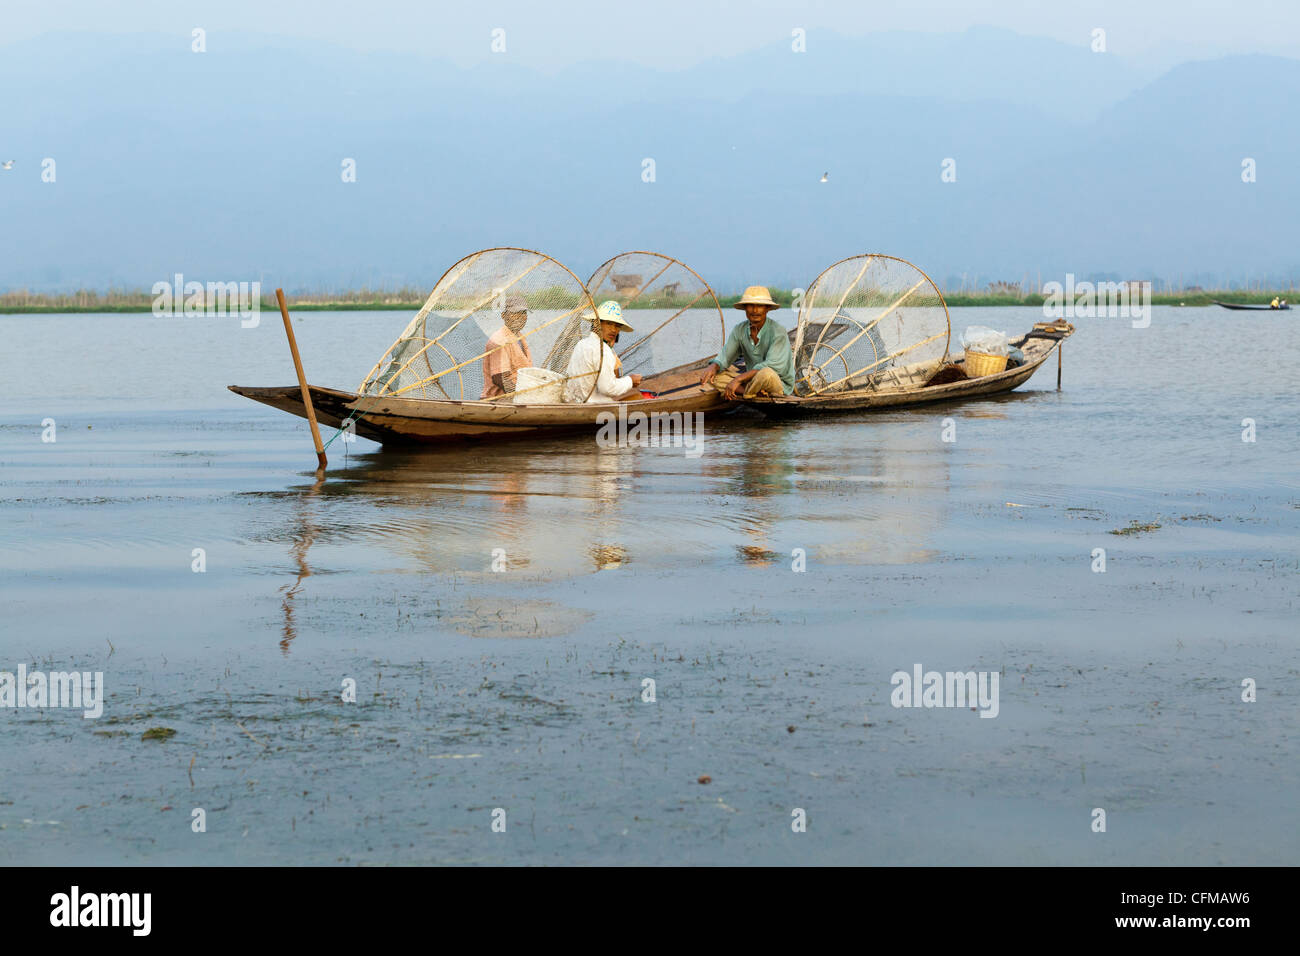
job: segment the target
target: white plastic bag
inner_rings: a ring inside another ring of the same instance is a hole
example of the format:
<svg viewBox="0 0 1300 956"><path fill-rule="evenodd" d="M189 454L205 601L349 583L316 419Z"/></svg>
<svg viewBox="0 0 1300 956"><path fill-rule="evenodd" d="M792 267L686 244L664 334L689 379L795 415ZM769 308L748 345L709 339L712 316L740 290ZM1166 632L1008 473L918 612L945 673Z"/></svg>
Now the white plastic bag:
<svg viewBox="0 0 1300 956"><path fill-rule="evenodd" d="M997 356L1006 356L1009 352L1009 338L1006 333L983 326L969 326L960 338L964 349L985 354Z"/></svg>

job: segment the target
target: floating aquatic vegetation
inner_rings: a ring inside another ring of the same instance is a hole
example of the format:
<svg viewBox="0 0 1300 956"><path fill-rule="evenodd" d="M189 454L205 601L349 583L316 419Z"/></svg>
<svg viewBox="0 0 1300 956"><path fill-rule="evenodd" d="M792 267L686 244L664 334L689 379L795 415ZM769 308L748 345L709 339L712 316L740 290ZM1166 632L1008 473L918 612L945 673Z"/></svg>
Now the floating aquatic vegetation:
<svg viewBox="0 0 1300 956"><path fill-rule="evenodd" d="M1143 523L1133 520L1128 527L1120 529L1112 529L1109 533L1115 535L1133 535L1152 532L1162 527L1157 523Z"/></svg>

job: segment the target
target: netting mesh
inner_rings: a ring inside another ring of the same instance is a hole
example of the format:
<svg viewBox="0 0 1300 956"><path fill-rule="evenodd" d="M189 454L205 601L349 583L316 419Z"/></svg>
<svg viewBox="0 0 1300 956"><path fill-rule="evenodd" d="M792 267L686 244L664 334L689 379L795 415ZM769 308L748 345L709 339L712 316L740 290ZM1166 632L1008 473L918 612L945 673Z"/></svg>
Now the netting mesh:
<svg viewBox="0 0 1300 956"><path fill-rule="evenodd" d="M795 394L807 396L852 389L875 389L914 384L937 371L947 355L951 327L945 302L931 280L919 268L899 258L872 254L848 258L826 269L806 292L794 339Z"/></svg>
<svg viewBox="0 0 1300 956"><path fill-rule="evenodd" d="M615 347L622 364L621 374L655 374L716 354L725 342L726 330L722 310L712 289L699 275L678 260L657 253L636 251L620 254L600 266L588 280L587 286L594 302L617 301L624 311L624 317L636 331L622 333L624 343Z"/></svg>
<svg viewBox="0 0 1300 956"><path fill-rule="evenodd" d="M587 369L571 378L567 373L575 345L594 328L594 306L581 281L560 263L540 253L523 249L495 248L475 253L459 261L442 277L419 312L358 387L359 394L422 399L552 403L564 402L566 386L573 382L571 393L590 394L599 373Z"/></svg>

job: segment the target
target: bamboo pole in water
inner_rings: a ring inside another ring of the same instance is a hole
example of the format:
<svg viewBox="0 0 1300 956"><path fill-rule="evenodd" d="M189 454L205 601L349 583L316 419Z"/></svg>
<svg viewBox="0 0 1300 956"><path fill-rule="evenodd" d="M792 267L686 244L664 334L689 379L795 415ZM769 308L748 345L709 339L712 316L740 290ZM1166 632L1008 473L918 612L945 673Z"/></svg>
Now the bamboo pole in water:
<svg viewBox="0 0 1300 956"><path fill-rule="evenodd" d="M301 391L314 444L318 458L318 468L323 471L327 465L327 460L322 443L309 389L305 376L282 289L276 288L276 294Z"/></svg>

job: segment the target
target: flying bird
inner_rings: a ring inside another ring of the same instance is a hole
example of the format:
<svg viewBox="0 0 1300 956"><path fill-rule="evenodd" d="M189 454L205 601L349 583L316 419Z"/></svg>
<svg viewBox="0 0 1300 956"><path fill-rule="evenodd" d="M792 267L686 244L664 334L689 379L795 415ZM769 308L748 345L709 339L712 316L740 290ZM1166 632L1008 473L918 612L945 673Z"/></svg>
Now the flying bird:
<svg viewBox="0 0 1300 956"><path fill-rule="evenodd" d="M824 172L820 180L821 183L825 183L828 182L828 172Z"/></svg>
<svg viewBox="0 0 1300 956"><path fill-rule="evenodd" d="M0 164L0 168L3 168L4 170L8 170L13 168L15 161L13 160L8 160Z"/></svg>

